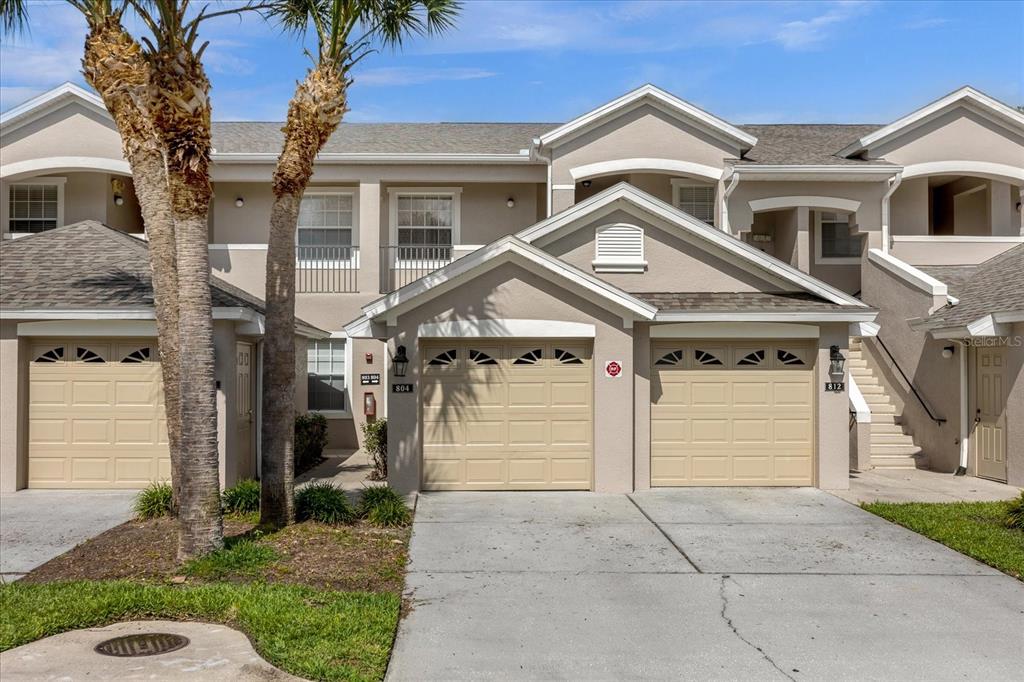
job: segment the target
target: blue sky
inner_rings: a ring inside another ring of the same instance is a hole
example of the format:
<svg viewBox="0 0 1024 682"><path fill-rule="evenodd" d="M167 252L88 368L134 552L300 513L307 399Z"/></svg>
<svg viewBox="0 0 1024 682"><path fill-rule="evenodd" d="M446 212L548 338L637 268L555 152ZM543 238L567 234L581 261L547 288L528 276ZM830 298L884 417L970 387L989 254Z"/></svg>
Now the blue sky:
<svg viewBox="0 0 1024 682"><path fill-rule="evenodd" d="M1015 106L1024 102L1024 2L731 2L503 1L467 0L456 30L440 38L409 41L403 51L372 54L355 71L347 121L565 121L648 81L735 123L814 122L887 122L966 83ZM295 81L302 77L308 62L300 43L252 17L211 21L202 35L211 42L205 60L213 85L214 117L218 120L282 120ZM85 22L61 1L32 1L30 32L0 44L0 109L5 109L66 80L82 83L79 71Z"/></svg>

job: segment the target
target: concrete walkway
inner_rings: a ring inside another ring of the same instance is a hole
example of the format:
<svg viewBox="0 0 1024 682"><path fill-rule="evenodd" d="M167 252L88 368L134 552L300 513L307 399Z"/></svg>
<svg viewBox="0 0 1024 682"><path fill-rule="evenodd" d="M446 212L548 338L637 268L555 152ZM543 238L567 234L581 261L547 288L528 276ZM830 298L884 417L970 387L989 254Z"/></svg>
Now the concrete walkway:
<svg viewBox="0 0 1024 682"><path fill-rule="evenodd" d="M0 494L0 580L7 582L15 580L34 568L67 551L86 540L130 519L136 491L38 490L23 490L18 492Z"/></svg>
<svg viewBox="0 0 1024 682"><path fill-rule="evenodd" d="M83 680L196 680L285 682L298 679L272 666L258 655L245 635L226 626L191 622L139 621L63 633L3 652L0 656L0 668L5 682L20 680L59 680L67 682ZM112 657L96 653L93 647L107 639L144 632L182 635L191 640L187 646L176 651L140 657Z"/></svg>
<svg viewBox="0 0 1024 682"><path fill-rule="evenodd" d="M863 472L850 474L850 490L828 491L837 496L855 504L878 501L885 502L925 502L994 501L1011 499L1020 495L1020 488L972 476L961 476L918 469L874 469Z"/></svg>
<svg viewBox="0 0 1024 682"><path fill-rule="evenodd" d="M414 607L401 624L388 675L389 680L507 679L789 679L794 680L895 679L1019 679L1024 621L1024 584L914 533L884 521L822 491L810 489L672 489L625 495L582 493L430 493L419 496L407 583Z"/></svg>

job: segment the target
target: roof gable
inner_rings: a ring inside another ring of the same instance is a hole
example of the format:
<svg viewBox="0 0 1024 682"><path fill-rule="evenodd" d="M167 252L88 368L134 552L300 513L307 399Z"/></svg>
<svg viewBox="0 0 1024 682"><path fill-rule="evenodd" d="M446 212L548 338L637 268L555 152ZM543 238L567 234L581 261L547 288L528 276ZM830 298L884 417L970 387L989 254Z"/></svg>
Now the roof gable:
<svg viewBox="0 0 1024 682"><path fill-rule="evenodd" d="M708 132L718 139L725 141L743 150L748 150L756 144L757 138L719 118L650 84L647 84L550 131L537 138L536 143L541 147L547 147L563 143L605 122L643 105L648 104L673 117L694 125Z"/></svg>
<svg viewBox="0 0 1024 682"><path fill-rule="evenodd" d="M650 195L625 182L621 182L593 196L518 233L517 237L528 243L540 246L592 223L594 218L621 208L642 217L652 216L666 224L679 237L708 251L713 255L740 266L770 281L782 282L840 305L863 306L862 302L815 278L792 267Z"/></svg>
<svg viewBox="0 0 1024 682"><path fill-rule="evenodd" d="M106 118L110 118L101 98L97 95L79 86L69 82L64 83L21 104L0 115L0 127L4 134L9 134L15 130L51 112L59 109L74 101L89 110Z"/></svg>
<svg viewBox="0 0 1024 682"><path fill-rule="evenodd" d="M969 86L965 86L905 116L890 124L863 136L840 151L839 156L849 157L860 154L905 134L955 108L963 107L981 115L997 124L1019 133L1024 132L1024 114L1005 104Z"/></svg>

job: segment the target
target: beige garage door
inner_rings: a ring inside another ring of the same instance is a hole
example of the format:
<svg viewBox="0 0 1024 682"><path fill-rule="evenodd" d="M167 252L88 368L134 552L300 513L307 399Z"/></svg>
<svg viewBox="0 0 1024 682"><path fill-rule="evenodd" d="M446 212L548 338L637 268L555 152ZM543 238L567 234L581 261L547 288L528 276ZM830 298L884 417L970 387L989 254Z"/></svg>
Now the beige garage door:
<svg viewBox="0 0 1024 682"><path fill-rule="evenodd" d="M423 488L429 490L498 490L587 489L591 488L592 450L592 379L591 344L577 341L562 342L519 340L508 342L482 340L471 342L429 342L420 346L423 360L421 385L424 442Z"/></svg>
<svg viewBox="0 0 1024 682"><path fill-rule="evenodd" d="M804 342L754 342L686 341L654 343L652 358L651 455L651 486L785 486L812 485L814 474L813 440L814 408L813 375L814 349Z"/></svg>
<svg viewBox="0 0 1024 682"><path fill-rule="evenodd" d="M29 373L28 486L35 488L140 488L155 480L169 480L170 472L162 391L155 340L65 339L35 342L31 350Z"/></svg>

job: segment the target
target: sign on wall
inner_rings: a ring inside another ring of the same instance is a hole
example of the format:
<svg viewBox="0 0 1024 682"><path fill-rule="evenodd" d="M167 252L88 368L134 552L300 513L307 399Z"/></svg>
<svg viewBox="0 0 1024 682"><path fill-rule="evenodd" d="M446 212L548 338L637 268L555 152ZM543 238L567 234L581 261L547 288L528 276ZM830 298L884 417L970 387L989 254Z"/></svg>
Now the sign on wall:
<svg viewBox="0 0 1024 682"><path fill-rule="evenodd" d="M392 385L392 389L393 393L412 393L414 384L409 383L396 383Z"/></svg>
<svg viewBox="0 0 1024 682"><path fill-rule="evenodd" d="M825 392L835 392L840 393L845 390L845 382L825 382Z"/></svg>
<svg viewBox="0 0 1024 682"><path fill-rule="evenodd" d="M622 374L623 368L621 362L614 360L605 362L605 376L609 378L617 378Z"/></svg>
<svg viewBox="0 0 1024 682"><path fill-rule="evenodd" d="M368 385L380 385L381 381L380 373L364 373L360 375L360 384L365 386Z"/></svg>

